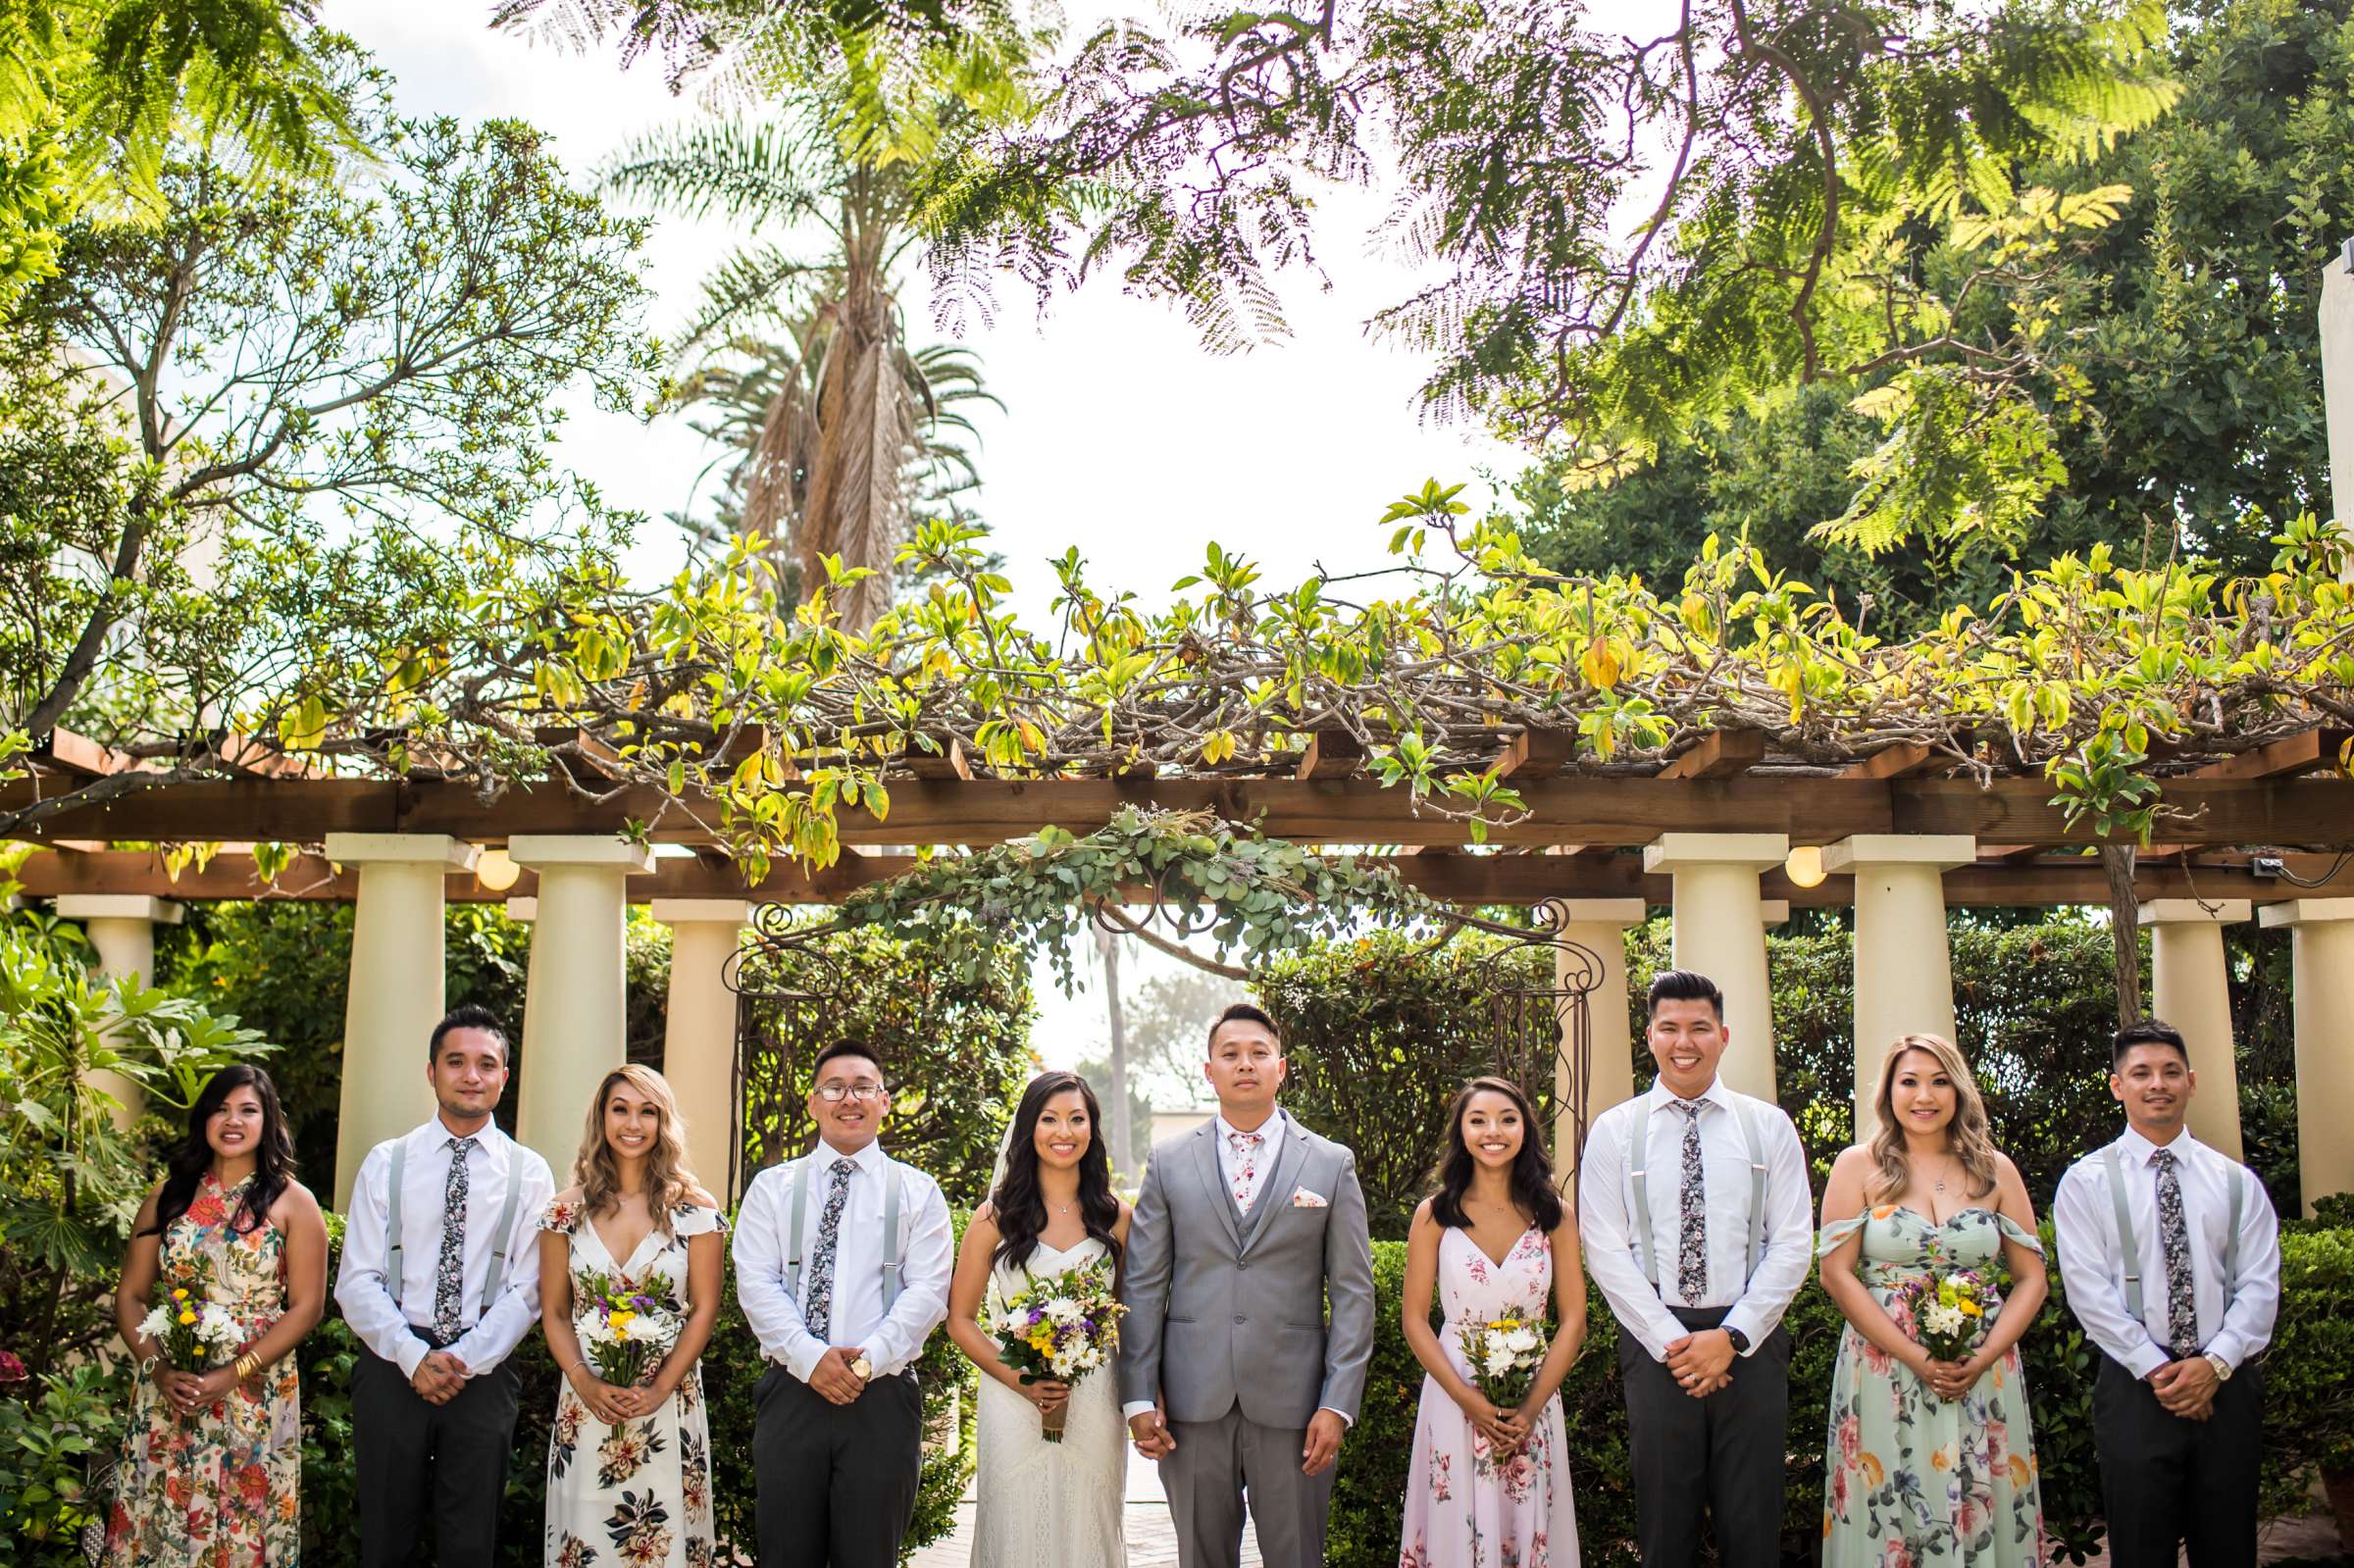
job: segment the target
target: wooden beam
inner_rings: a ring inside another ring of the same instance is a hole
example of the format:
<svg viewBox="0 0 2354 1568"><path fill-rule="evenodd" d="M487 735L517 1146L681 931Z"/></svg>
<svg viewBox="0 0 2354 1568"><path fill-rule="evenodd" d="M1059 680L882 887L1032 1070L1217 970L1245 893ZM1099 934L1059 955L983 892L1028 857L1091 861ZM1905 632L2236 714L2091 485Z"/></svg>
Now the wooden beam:
<svg viewBox="0 0 2354 1568"><path fill-rule="evenodd" d="M627 776L628 766L615 750L587 730L573 726L537 727L534 732L535 740L550 751L551 759L577 783L587 787L600 788Z"/></svg>
<svg viewBox="0 0 2354 1568"><path fill-rule="evenodd" d="M1712 732L1696 745L1669 761L1656 777L1661 780L1724 780L1740 775L1763 760L1765 737L1762 732L1738 730Z"/></svg>
<svg viewBox="0 0 2354 1568"><path fill-rule="evenodd" d="M2342 748L2354 733L2340 729L2323 728L2292 735L2197 769L2191 777L2215 780L2278 778L2335 768Z"/></svg>
<svg viewBox="0 0 2354 1568"><path fill-rule="evenodd" d="M1986 844L2066 845L2098 842L2088 823L2070 826L2042 779L2004 778L1983 788L1971 778L1858 781L1758 772L1713 782L1573 775L1529 780L1516 786L1530 809L1526 820L1490 829L1489 841L1502 845L1642 846L1665 832L1782 833L1801 842L1830 842L1855 834L1968 834ZM657 842L707 843L711 835L651 786L618 785L605 800L588 800L559 783L521 783L488 799L465 782L322 779L214 781L136 789L99 804L73 806L5 830L20 837L121 840L273 839L315 843L331 831L441 833L489 843L520 834L612 834L627 821L652 822ZM1465 845L1471 836L1463 821L1414 809L1407 793L1368 779L984 780L891 780L888 822L856 809L840 815L842 841L854 845L998 843L1052 824L1080 834L1101 827L1124 805L1208 811L1296 842ZM2205 846L2354 847L2354 781L2296 779L2169 782L2165 799L2185 816L2168 821L2169 841ZM58 794L56 779L0 781L0 817Z"/></svg>
<svg viewBox="0 0 2354 1568"><path fill-rule="evenodd" d="M46 736L35 740L31 754L35 762L56 771L86 778L104 777L136 770L161 771L156 765L146 764L128 754L69 730L57 728Z"/></svg>
<svg viewBox="0 0 2354 1568"><path fill-rule="evenodd" d="M937 750L922 750L915 736L908 736L901 762L915 778L926 780L951 779L969 782L972 778L971 766L959 740L952 735L929 737Z"/></svg>
<svg viewBox="0 0 2354 1568"><path fill-rule="evenodd" d="M1531 730L1514 736L1488 771L1494 777L1501 779L1517 775L1525 779L1549 778L1560 773L1574 755L1577 738L1575 731L1558 730Z"/></svg>
<svg viewBox="0 0 2354 1568"><path fill-rule="evenodd" d="M1942 761L1951 761L1949 755L1929 744L1918 742L1903 742L1885 748L1845 769L1839 776L1844 779L1865 780L1882 780L1906 777L1930 769Z"/></svg>
<svg viewBox="0 0 2354 1568"><path fill-rule="evenodd" d="M1294 774L1297 781L1322 780L1347 778L1358 772L1364 760L1363 746L1354 733L1342 730L1327 730L1313 733Z"/></svg>

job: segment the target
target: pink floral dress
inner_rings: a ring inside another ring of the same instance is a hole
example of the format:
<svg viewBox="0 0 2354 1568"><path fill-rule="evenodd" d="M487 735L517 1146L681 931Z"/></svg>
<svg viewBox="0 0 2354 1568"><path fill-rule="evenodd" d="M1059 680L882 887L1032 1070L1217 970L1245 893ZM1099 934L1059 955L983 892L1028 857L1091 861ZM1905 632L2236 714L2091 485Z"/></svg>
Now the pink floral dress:
<svg viewBox="0 0 2354 1568"><path fill-rule="evenodd" d="M301 1466L299 1382L293 1356L287 1356L212 1403L181 1417L163 1399L151 1375L140 1374L106 1535L108 1568L224 1568L297 1563L300 1553L299 1479ZM227 1306L246 1331L246 1347L261 1340L284 1309L283 1233L267 1222L249 1231L235 1232L247 1183L223 1189L208 1170L184 1213L173 1221L161 1239L161 1278L168 1284L201 1280L208 1298Z"/></svg>
<svg viewBox="0 0 2354 1568"><path fill-rule="evenodd" d="M1959 1401L1947 1401L1850 1325L1843 1332L1832 1383L1827 1441L1822 1564L1832 1568L2036 1568L2051 1555L2045 1546L2026 1390L2016 1346ZM1908 1290L1958 1268L1993 1276L2006 1239L2041 1252L2039 1240L2009 1219L1981 1206L1962 1209L1939 1226L1905 1206L1883 1205L1822 1229L1819 1248L1826 1253L1862 1231L1857 1272L1882 1309L1912 1338L1918 1339ZM1998 1297L1988 1303L1988 1320L2000 1312Z"/></svg>
<svg viewBox="0 0 2354 1568"><path fill-rule="evenodd" d="M1561 1407L1558 1395L1548 1402L1523 1450L1500 1466L1488 1442L1435 1379L1426 1377L1421 1394L1407 1492L1400 1568L1575 1568L1579 1558ZM1441 1229L1436 1287L1445 1319L1439 1338L1458 1375L1470 1376L1459 1339L1462 1327L1507 1315L1548 1317L1553 1286L1552 1252L1547 1235L1531 1226L1499 1265L1463 1230Z"/></svg>

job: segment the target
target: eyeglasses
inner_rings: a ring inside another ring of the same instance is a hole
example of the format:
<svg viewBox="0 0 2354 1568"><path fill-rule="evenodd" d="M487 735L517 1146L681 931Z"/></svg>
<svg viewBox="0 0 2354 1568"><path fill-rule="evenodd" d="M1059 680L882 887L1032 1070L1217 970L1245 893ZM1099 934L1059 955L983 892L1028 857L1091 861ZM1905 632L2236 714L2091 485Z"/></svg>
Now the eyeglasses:
<svg viewBox="0 0 2354 1568"><path fill-rule="evenodd" d="M862 1101L882 1099L887 1093L885 1087L870 1084L846 1085L830 1083L817 1087L813 1091L816 1096L829 1103L841 1103L845 1097Z"/></svg>

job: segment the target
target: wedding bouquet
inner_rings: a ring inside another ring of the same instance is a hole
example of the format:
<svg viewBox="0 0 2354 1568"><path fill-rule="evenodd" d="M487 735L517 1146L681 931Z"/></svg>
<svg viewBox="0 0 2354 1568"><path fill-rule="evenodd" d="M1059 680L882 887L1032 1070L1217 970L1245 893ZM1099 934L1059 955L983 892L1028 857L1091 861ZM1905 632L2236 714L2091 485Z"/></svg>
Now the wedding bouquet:
<svg viewBox="0 0 2354 1568"><path fill-rule="evenodd" d="M1935 1361L1954 1362L1965 1361L1983 1339L1993 1288L1984 1277L1972 1271L1958 1270L1916 1281L1909 1288L1918 1340Z"/></svg>
<svg viewBox="0 0 2354 1568"><path fill-rule="evenodd" d="M1480 1392L1503 1411L1514 1410L1525 1399L1547 1352L1549 1340L1539 1319L1507 1316L1481 1323L1472 1323L1461 1331L1458 1341Z"/></svg>
<svg viewBox="0 0 2354 1568"><path fill-rule="evenodd" d="M657 1295L623 1276L609 1276L597 1271L584 1271L575 1280L575 1323L600 1380L620 1388L634 1387L650 1374L679 1340L684 1323L665 1295ZM622 1429L617 1423L611 1430L617 1437Z"/></svg>
<svg viewBox="0 0 2354 1568"><path fill-rule="evenodd" d="M1001 1360L1019 1373L1024 1386L1047 1380L1076 1385L1084 1376L1108 1364L1118 1340L1117 1322L1126 1309L1115 1299L1110 1260L1103 1259L1058 1275L1033 1281L1028 1288L989 1312L983 1328L997 1338ZM1042 1415L1042 1435L1047 1442L1062 1442L1068 1411L1068 1402Z"/></svg>
<svg viewBox="0 0 2354 1568"><path fill-rule="evenodd" d="M156 1303L139 1325L139 1333L161 1345L164 1360L176 1371L202 1372L227 1363L236 1355L246 1338L245 1331L226 1307L205 1297L205 1273L200 1268L158 1283Z"/></svg>

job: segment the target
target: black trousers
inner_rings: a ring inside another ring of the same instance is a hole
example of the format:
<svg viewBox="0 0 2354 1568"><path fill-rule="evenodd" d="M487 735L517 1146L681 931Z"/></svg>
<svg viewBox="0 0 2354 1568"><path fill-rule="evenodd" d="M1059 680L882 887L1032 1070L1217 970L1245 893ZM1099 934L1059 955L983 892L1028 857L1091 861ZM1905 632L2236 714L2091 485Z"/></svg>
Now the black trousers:
<svg viewBox="0 0 2354 1568"><path fill-rule="evenodd" d="M1630 1462L1637 1506L1637 1538L1643 1568L1691 1568L1701 1557L1703 1505L1712 1517L1720 1568L1778 1568L1788 1409L1789 1335L1778 1326L1749 1356L1734 1358L1729 1385L1705 1398L1693 1398L1630 1333L1620 1333L1618 1357L1630 1432ZM1669 1309L1689 1331L1719 1326L1725 1309Z"/></svg>
<svg viewBox="0 0 2354 1568"><path fill-rule="evenodd" d="M921 1468L921 1391L912 1372L876 1379L849 1406L836 1406L782 1367L772 1366L757 1386L754 1444L756 1551L760 1568L896 1568L900 1543L911 1521Z"/></svg>
<svg viewBox="0 0 2354 1568"><path fill-rule="evenodd" d="M2191 1568L2253 1568L2257 1561L2257 1510L2262 1442L2263 1370L2253 1363L2243 1365L2218 1390L2210 1419L2200 1423L2168 1413L2149 1385L2104 1354L2096 1377L2093 1421L2108 1531L2108 1547L2113 1568L2176 1568L2178 1549L2186 1545Z"/></svg>
<svg viewBox="0 0 2354 1568"><path fill-rule="evenodd" d="M445 1405L435 1406L419 1395L398 1366L360 1349L351 1382L362 1568L399 1568L432 1562L441 1568L491 1568L497 1526L517 1418L520 1379L510 1364L468 1379L464 1389Z"/></svg>

